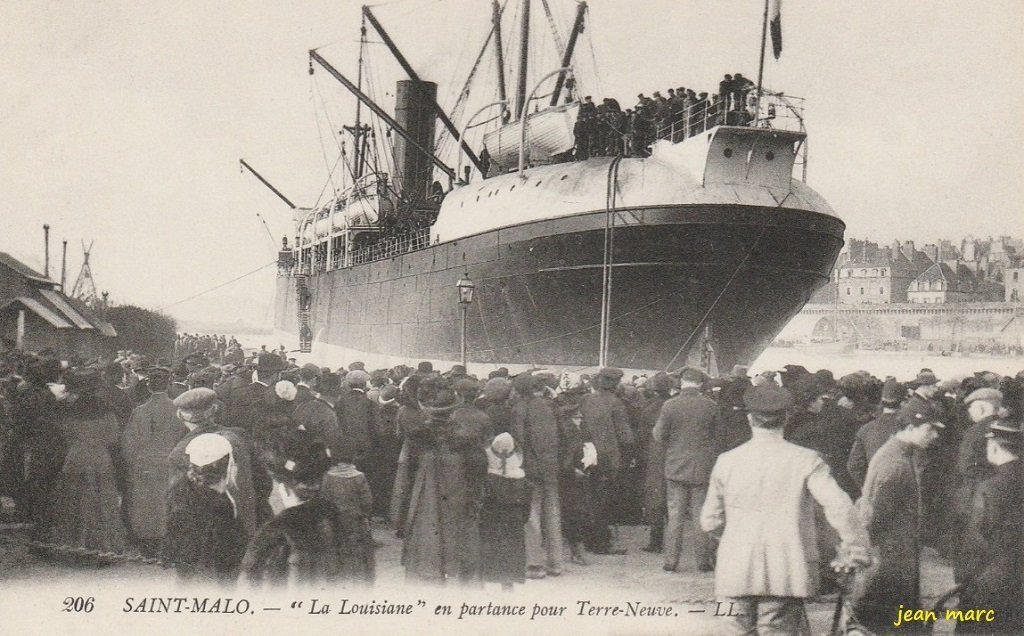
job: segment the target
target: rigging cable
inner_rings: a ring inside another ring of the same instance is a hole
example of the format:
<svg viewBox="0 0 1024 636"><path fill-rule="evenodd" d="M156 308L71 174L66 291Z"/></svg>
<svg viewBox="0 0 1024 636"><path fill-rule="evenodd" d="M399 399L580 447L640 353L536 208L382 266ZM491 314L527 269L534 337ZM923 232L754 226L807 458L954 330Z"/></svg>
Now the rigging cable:
<svg viewBox="0 0 1024 636"><path fill-rule="evenodd" d="M156 311L163 311L167 309L186 302L231 284L261 271L277 263L276 259L256 269L225 282L173 303L161 307Z"/></svg>
<svg viewBox="0 0 1024 636"><path fill-rule="evenodd" d="M612 287L612 271L614 255L614 238L617 183L619 166L623 155L617 155L609 165L606 195L606 206L602 271L602 284L600 329L599 340L599 367L607 366L607 362L610 338L611 320L610 314Z"/></svg>
<svg viewBox="0 0 1024 636"><path fill-rule="evenodd" d="M723 287L715 299L686 339L665 367L666 373L679 356L690 344L693 339L704 325L710 315L716 307L739 273L744 267L766 232L768 225L770 219L766 218L765 222L761 227L760 232L755 240L745 254L744 257L736 267Z"/></svg>
<svg viewBox="0 0 1024 636"><path fill-rule="evenodd" d="M314 103L314 115L318 134L318 138L326 168L328 169L328 180L334 193L337 197L337 188L333 180L333 170L328 159L323 140L323 135L320 123L319 113ZM313 87L317 87L316 92L319 93L318 85L316 81L315 77L311 77L311 83ZM311 98L312 98L313 89L311 86ZM321 102L323 101L321 95Z"/></svg>

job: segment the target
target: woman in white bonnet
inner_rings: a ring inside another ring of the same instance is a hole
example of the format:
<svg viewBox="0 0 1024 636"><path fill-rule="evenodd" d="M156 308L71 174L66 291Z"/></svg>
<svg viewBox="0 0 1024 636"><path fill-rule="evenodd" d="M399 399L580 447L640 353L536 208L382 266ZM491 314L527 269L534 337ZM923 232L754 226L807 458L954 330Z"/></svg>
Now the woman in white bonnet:
<svg viewBox="0 0 1024 636"><path fill-rule="evenodd" d="M180 580L215 581L226 583L235 579L245 550L246 536L239 518L236 503L229 493L228 486L237 472L230 442L218 433L203 433L188 442L185 451L189 465L185 478L175 483L168 495L168 526L163 548L163 560L174 565Z"/></svg>
<svg viewBox="0 0 1024 636"><path fill-rule="evenodd" d="M514 583L524 583L526 575L526 550L524 525L529 518L531 487L522 468L523 458L512 436L506 432L497 435L486 449L488 467L484 500L480 515L481 559L482 578L486 582L498 582L506 592L512 589Z"/></svg>

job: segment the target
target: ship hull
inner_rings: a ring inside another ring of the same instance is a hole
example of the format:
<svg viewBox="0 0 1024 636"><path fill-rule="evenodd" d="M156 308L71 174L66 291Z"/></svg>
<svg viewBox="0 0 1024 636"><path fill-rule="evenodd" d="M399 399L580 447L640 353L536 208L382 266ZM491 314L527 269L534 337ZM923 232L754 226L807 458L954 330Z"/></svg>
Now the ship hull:
<svg viewBox="0 0 1024 636"><path fill-rule="evenodd" d="M358 358L375 367L429 360L441 365L459 362L462 325L455 282L467 273L477 288L465 320L467 361L474 365L592 368L599 362L604 275L611 272L607 364L632 369L673 369L688 364L714 365L726 371L732 364L752 362L827 278L843 243L844 223L832 215L801 209L735 205L668 205L585 212L486 231L388 259L308 276L306 284L311 294L312 359L335 366ZM275 326L286 345L298 343L297 294L294 277L278 277Z"/></svg>

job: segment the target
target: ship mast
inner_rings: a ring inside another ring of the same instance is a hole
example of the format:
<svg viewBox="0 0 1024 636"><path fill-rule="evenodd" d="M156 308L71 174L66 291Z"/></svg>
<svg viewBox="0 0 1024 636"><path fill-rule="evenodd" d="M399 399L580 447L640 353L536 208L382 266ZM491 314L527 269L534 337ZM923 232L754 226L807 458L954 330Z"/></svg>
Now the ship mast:
<svg viewBox="0 0 1024 636"><path fill-rule="evenodd" d="M520 52L518 81L517 88L515 113L521 114L525 105L527 88L528 54L530 19L530 0L523 0L522 9L522 19L521 21L519 51Z"/></svg>
<svg viewBox="0 0 1024 636"><path fill-rule="evenodd" d="M415 84L421 95L427 99L435 111L438 118L453 136L458 136L458 131L448 116L443 110L434 97L428 94L423 88L423 83L421 79L395 44L387 32L373 14L369 6L364 5L362 9L363 15L369 21L405 72ZM481 172L485 172L482 164L477 156L463 140L462 147L467 156Z"/></svg>
<svg viewBox="0 0 1024 636"><path fill-rule="evenodd" d="M352 173L355 180L359 179L362 175L364 160L362 138L365 133L361 126L361 111L362 103L357 99L356 106L355 125L350 131L353 135L355 151L353 162ZM366 35L365 16L360 28L360 46L358 62L357 79L357 88L362 89L363 63L363 58L366 41Z"/></svg>
<svg viewBox="0 0 1024 636"><path fill-rule="evenodd" d="M340 83L351 92L377 116L387 124L390 128L427 157L453 181L456 177L454 170L446 164L435 154L425 148L403 127L383 109L314 50L309 50L310 62L310 70L311 74L313 70L312 62L315 61Z"/></svg>
<svg viewBox="0 0 1024 636"><path fill-rule="evenodd" d="M578 36L583 31L584 23L584 16L587 9L586 1L578 4L575 21L568 42L566 46L560 66L563 69L569 67L571 62ZM549 106L556 106L564 85L566 76L566 72L562 71L558 76Z"/></svg>
<svg viewBox="0 0 1024 636"><path fill-rule="evenodd" d="M507 96L504 69L504 61L503 46L501 32L501 15L502 11L500 6L498 0L492 0L492 17L496 59L499 101L507 101Z"/></svg>

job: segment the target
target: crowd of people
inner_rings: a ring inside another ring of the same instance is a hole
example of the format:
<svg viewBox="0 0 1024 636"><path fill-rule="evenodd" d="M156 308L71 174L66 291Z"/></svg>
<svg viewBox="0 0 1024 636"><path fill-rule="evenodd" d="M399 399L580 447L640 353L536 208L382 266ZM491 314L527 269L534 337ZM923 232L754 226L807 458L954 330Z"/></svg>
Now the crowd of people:
<svg viewBox="0 0 1024 636"><path fill-rule="evenodd" d="M648 155L650 143L659 139L678 142L718 125L749 125L755 116L751 94L756 85L738 73L734 75L725 75L716 93L700 92L683 87L669 88L664 96L656 90L650 98L640 93L636 105L623 111L616 99L605 98L597 105L589 95L581 102L574 128L574 159L581 160L601 156L643 157Z"/></svg>
<svg viewBox="0 0 1024 636"><path fill-rule="evenodd" d="M562 576L564 559L585 567L594 555L623 555L614 524L649 524L647 551L662 554L664 571L680 571L692 559L696 570L715 573L716 596L745 608L736 619L745 628L805 633L803 601L838 585L852 600L850 618L880 634L892 629L898 606L920 608L919 565L923 546L931 546L954 566L962 606L995 608L997 620L982 627L1011 633L1024 629L1024 541L1021 413L1024 409L1024 372L1012 378L986 372L941 381L927 368L905 384L860 372L841 377L792 365L751 377L743 366L718 379L692 368L626 380L620 369L603 368L594 374L495 371L477 378L458 365L441 374L428 363L369 371L359 361L337 369L290 363L276 352L260 351L243 364L214 365L203 353L187 354L178 365L130 354L127 359L69 367L53 356L10 353L2 367L3 486L41 542L160 557L186 580L240 581L251 585L335 582L368 585L376 578L372 519L387 520L401 541L406 580L471 586L490 581L507 589L528 579Z"/></svg>
<svg viewBox="0 0 1024 636"><path fill-rule="evenodd" d="M212 334L196 334L182 333L177 336L174 346L174 358L182 361L186 356L194 354L201 354L217 362L228 362L241 363L244 358L244 353L240 344L233 336L227 339L224 335ZM127 358L131 352L119 351L119 358Z"/></svg>

